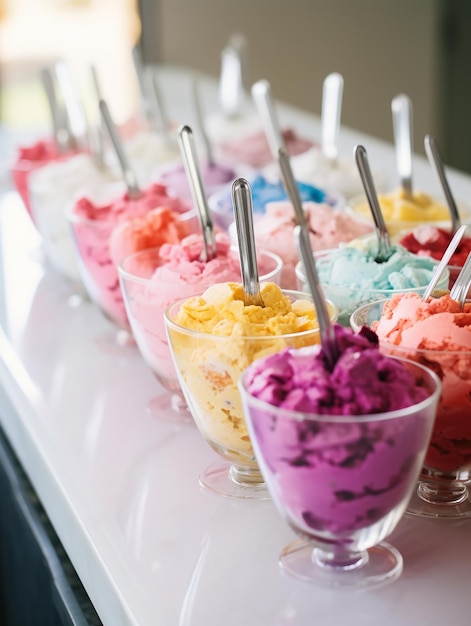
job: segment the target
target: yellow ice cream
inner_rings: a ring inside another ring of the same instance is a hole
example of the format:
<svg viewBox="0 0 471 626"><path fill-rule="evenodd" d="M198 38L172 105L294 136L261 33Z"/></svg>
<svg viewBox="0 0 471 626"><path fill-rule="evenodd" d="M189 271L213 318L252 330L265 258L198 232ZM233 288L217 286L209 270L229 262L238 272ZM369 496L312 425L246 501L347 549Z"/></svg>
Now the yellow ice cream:
<svg viewBox="0 0 471 626"><path fill-rule="evenodd" d="M229 460L243 462L244 466L256 464L245 423L237 385L241 372L256 359L291 346L299 347L319 342L318 324L313 304L305 295L295 292L283 292L275 283L265 283L260 287L264 306L244 306L244 293L241 283L221 283L213 286L206 290L202 296L190 298L183 303L174 318L175 325L169 325L170 341L182 385L197 426L210 444L217 452ZM331 307L332 319L336 319L336 311Z"/></svg>
<svg viewBox="0 0 471 626"><path fill-rule="evenodd" d="M392 192L385 194L378 194L378 199L386 223L390 234L396 234L400 229L409 228L424 222L430 222L445 221L450 219L447 207L443 204L436 201L429 195L421 192L415 192L410 196L401 188ZM357 204L354 209L363 215L370 216L371 212L368 204L365 200Z"/></svg>

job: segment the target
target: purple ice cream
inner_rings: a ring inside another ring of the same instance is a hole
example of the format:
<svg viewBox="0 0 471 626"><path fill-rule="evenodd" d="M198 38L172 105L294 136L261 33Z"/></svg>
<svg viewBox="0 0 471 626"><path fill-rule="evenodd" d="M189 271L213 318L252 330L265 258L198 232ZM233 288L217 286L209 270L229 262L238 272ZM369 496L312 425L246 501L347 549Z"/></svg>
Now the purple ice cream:
<svg viewBox="0 0 471 626"><path fill-rule="evenodd" d="M206 195L209 196L215 193L223 186L233 181L237 176L236 171L231 167L220 162L209 163L203 161L200 165L200 171ZM179 162L163 167L158 177L159 181L165 184L170 192L189 203L191 205L193 201L187 174L184 165Z"/></svg>
<svg viewBox="0 0 471 626"><path fill-rule="evenodd" d="M242 384L248 398L256 398L246 406L250 415L251 437L261 466L270 476L278 503L293 526L309 536L349 536L382 520L407 501L419 472L431 428L430 409L407 411L407 407L419 404L432 395L423 377L418 379L403 362L380 354L377 335L364 327L356 336L351 330L335 325L335 330L340 356L330 372L321 346L301 350L288 349L254 362L245 373Z"/></svg>

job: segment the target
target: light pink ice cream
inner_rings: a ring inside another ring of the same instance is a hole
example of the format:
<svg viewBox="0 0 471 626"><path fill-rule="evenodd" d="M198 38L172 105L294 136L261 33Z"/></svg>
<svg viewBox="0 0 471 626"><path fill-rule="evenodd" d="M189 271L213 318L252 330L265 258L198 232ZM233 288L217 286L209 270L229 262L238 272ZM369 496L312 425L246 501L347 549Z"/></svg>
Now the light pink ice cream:
<svg viewBox="0 0 471 626"><path fill-rule="evenodd" d="M250 135L245 135L236 141L221 144L220 150L223 155L232 162L245 164L258 169L267 165L274 160L265 133L260 131ZM307 139L301 137L291 129L285 129L282 133L283 137L288 153L293 156L301 153L313 146L313 142Z"/></svg>
<svg viewBox="0 0 471 626"><path fill-rule="evenodd" d="M276 202L266 205L266 214L254 217L254 231L256 242L259 247L273 252L279 255L283 261L283 268L281 280L281 288L296 289L295 267L299 260L294 237L294 229L296 225L296 216L292 205L288 202ZM359 236L372 232L373 227L342 208L334 208L324 203L304 202L303 206L309 228L312 249L316 251L335 248L341 243L347 242ZM233 228L230 233L235 234Z"/></svg>

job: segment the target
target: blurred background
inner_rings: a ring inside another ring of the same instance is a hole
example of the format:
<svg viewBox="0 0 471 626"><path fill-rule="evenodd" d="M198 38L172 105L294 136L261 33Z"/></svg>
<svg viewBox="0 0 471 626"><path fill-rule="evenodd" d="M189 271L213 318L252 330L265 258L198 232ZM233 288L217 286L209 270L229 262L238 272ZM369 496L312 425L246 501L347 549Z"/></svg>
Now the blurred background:
<svg viewBox="0 0 471 626"><path fill-rule="evenodd" d="M0 0L0 120L4 126L26 133L47 126L49 118L47 104L38 79L38 71L43 65L65 58L80 71L92 61L97 67L105 96L112 104L117 122L126 120L137 107L138 87L132 63L131 48L139 42L145 63L184 66L218 77L220 69L220 53L233 33L242 33L247 40L249 53L249 80L268 79L275 98L320 115L323 79L332 71L341 72L345 82L341 124L387 141L392 142L391 99L399 93L406 93L413 101L415 151L423 154L423 136L429 132L438 140L446 165L471 173L471 125L467 122L471 109L471 89L468 76L471 59L471 3L467 0L285 0L80 0Z"/></svg>

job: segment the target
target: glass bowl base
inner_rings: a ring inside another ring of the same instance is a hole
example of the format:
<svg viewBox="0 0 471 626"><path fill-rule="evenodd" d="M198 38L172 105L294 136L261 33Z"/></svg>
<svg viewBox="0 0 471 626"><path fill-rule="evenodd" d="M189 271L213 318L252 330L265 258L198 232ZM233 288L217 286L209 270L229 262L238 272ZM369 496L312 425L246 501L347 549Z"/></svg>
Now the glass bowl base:
<svg viewBox="0 0 471 626"><path fill-rule="evenodd" d="M183 397L176 393L165 393L151 399L146 406L147 413L158 418L174 423L185 424L194 424L193 418Z"/></svg>
<svg viewBox="0 0 471 626"><path fill-rule="evenodd" d="M207 467L199 477L199 484L205 490L224 497L242 499L269 500L272 499L264 482L243 484L239 482L235 482L231 476L231 470L232 466L228 464L218 464Z"/></svg>
<svg viewBox="0 0 471 626"><path fill-rule="evenodd" d="M461 502L456 503L434 502L429 502L420 497L416 490L410 501L406 511L407 516L431 518L441 518L457 519L471 517L471 500L469 495ZM418 489L420 490L420 484Z"/></svg>
<svg viewBox="0 0 471 626"><path fill-rule="evenodd" d="M389 544L383 542L367 550L364 557L358 567L325 567L314 558L314 549L311 543L303 539L299 539L287 545L279 556L279 565L283 573L309 583L332 588L370 588L382 586L396 580L401 574L403 567L403 560L399 551Z"/></svg>

